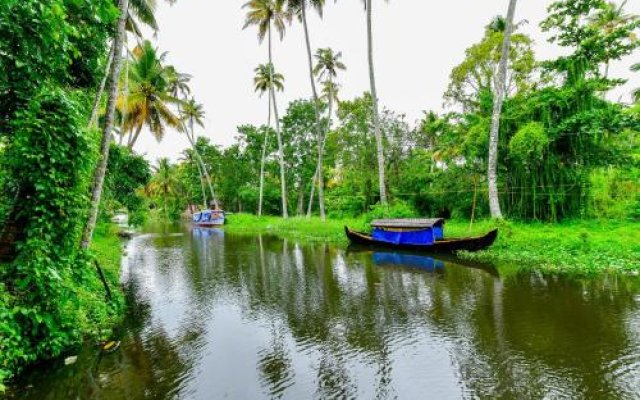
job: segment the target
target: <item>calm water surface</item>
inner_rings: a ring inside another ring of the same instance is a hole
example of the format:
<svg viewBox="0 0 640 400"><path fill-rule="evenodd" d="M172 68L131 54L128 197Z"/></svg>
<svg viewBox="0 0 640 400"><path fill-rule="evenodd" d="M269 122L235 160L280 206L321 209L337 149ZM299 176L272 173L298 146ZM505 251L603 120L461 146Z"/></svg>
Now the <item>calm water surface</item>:
<svg viewBox="0 0 640 400"><path fill-rule="evenodd" d="M76 364L65 367L61 359L23 375L10 398L25 399L163 399L360 398L364 399L553 398L640 398L640 283L638 278L609 277L581 280L533 274L500 277L492 267L458 265L455 261L388 252L355 251L323 244L301 244L268 236L236 236L222 230L178 229L141 235L128 243L128 256L123 263L122 280L132 307L120 335L122 346L116 353L101 356L92 346L83 350Z"/></svg>

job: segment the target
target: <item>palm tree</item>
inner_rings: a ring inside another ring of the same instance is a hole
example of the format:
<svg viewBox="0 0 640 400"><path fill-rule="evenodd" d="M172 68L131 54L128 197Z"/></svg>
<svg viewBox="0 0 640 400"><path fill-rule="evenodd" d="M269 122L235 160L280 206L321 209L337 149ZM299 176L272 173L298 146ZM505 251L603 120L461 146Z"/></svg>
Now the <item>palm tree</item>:
<svg viewBox="0 0 640 400"><path fill-rule="evenodd" d="M327 123L320 150L324 156L324 147L329 130L331 125L331 121L333 104L339 102L338 96L340 85L335 82L325 81L322 84L320 101L329 104L328 110ZM312 180L311 191L307 209L307 218L310 218L312 213L315 183L318 172L319 171L323 170L323 161L320 160L313 175Z"/></svg>
<svg viewBox="0 0 640 400"><path fill-rule="evenodd" d="M186 135L191 145L202 173L208 185L211 198L215 208L217 209L218 205L214 192L212 181L208 172L208 170L197 148L196 143L197 142L194 129L194 125L196 124L204 128L204 112L202 104L198 103L192 98L185 102L181 112L182 122L188 122L188 130L185 125L184 130Z"/></svg>
<svg viewBox="0 0 640 400"><path fill-rule="evenodd" d="M321 17L325 1L323 0L287 0L289 10L292 14L297 16L302 23L303 27L307 56L309 77L311 84L312 94L314 103L315 119L315 125L318 149L320 152L322 140L322 131L320 123L320 109L319 100L314 77L312 56L309 32L307 18L307 6L313 7ZM322 174L317 174L319 205L320 215L323 221L326 219L325 212L324 189L324 182ZM321 156L319 153L318 157L320 160Z"/></svg>
<svg viewBox="0 0 640 400"><path fill-rule="evenodd" d="M498 76L496 81L494 97L494 103L490 133L487 180L488 180L488 190L490 210L492 218L502 218L502 214L499 201L497 182L497 170L498 148L499 130L502 105L504 99L506 83L507 68L515 9L517 0L510 0L507 15L501 57L498 69Z"/></svg>
<svg viewBox="0 0 640 400"><path fill-rule="evenodd" d="M261 64L255 69L254 86L256 92L259 92L261 97L266 92L270 93L274 90L282 91L284 88L284 76L281 74L274 71L271 64L267 65ZM272 99L269 95L269 108L267 128L264 133L264 137L262 151L260 173L259 195L258 216L262 215L264 184L264 171L268 138L268 133L270 125L271 115L271 107Z"/></svg>
<svg viewBox="0 0 640 400"><path fill-rule="evenodd" d="M170 85L165 68L161 64L162 56L158 56L156 50L149 41L144 41L141 45L136 47L133 52L133 58L130 71L131 90L127 99L121 97L118 102L118 108L127 115L123 125L125 131L134 132L128 141L127 145L130 149L135 145L143 127L147 126L158 141L162 140L165 132L165 125L179 130L181 126L180 118L170 109L169 104L180 104L179 100L172 96L170 92Z"/></svg>
<svg viewBox="0 0 640 400"><path fill-rule="evenodd" d="M204 207L209 207L207 200L206 192L204 188L204 181L206 180L215 208L217 204L214 194L212 183L207 169L197 148L196 144L197 140L193 128L194 122L203 127L204 112L201 105L195 102L193 98L188 102L187 98L191 93L189 82L193 76L179 72L173 65L164 67L164 73L168 82L169 91L174 98L182 98L182 102L177 104L178 113L180 116L182 128L191 144L198 170L203 193L204 203ZM190 120L191 132L187 128L185 123ZM182 110L181 103L184 104L185 110Z"/></svg>
<svg viewBox="0 0 640 400"><path fill-rule="evenodd" d="M258 27L258 38L261 43L266 36L268 40L268 72L274 74L272 52L272 24L279 34L281 41L284 35L285 23L292 17L285 9L284 4L284 0L250 0L242 6L250 11L248 11L243 29L254 25ZM284 218L288 218L288 207L285 174L284 152L282 142L277 105L274 87L272 84L269 89L275 120L280 168L282 211ZM275 77L270 77L273 83Z"/></svg>
<svg viewBox="0 0 640 400"><path fill-rule="evenodd" d="M87 222L82 236L81 247L84 251L89 248L97 219L99 206L107 167L111 137L113 128L121 64L121 55L124 41L128 7L129 3L128 0L119 0L118 7L120 14L117 23L116 33L113 42L113 49L114 55L109 76L109 87L105 123L102 133L100 152L100 159L94 174L92 188L90 208Z"/></svg>
<svg viewBox="0 0 640 400"><path fill-rule="evenodd" d="M162 158L158 160L158 165L153 168L154 174L149 184L148 192L154 195L162 196L163 200L163 209L166 217L168 217L167 210L168 212L167 202L168 196L176 194L176 189L179 185L179 181L176 175L174 166L170 162L168 158Z"/></svg>
<svg viewBox="0 0 640 400"><path fill-rule="evenodd" d="M323 49L318 49L315 55L316 60L316 64L312 71L313 75L316 76L323 86L322 91L323 96L322 100L327 102L328 106L328 122L323 134L318 144L318 157L316 170L312 179L318 182L321 217L324 221L323 205L322 202L324 197L322 190L324 185L323 168L324 144L330 127L334 100L337 102L338 85L333 81L337 76L338 70L346 70L346 66L341 62L342 52L334 53L330 47ZM307 210L307 217L311 217L311 212L313 201L315 184L312 184L311 193Z"/></svg>
<svg viewBox="0 0 640 400"><path fill-rule="evenodd" d="M363 0L366 12L367 20L367 31L368 57L370 81L370 88L373 106L373 123L376 142L379 179L380 202L383 206L387 204L387 199L385 183L385 165L383 143L383 136L380 122L378 100L376 86L374 69L373 52L372 19L372 0Z"/></svg>
<svg viewBox="0 0 640 400"><path fill-rule="evenodd" d="M127 9L127 13L125 25L125 30L132 33L135 36L139 43L143 36L140 27L140 23L149 27L156 33L158 29L158 25L155 16L156 0L130 0ZM105 73L97 91L89 121L90 128L95 125L97 121L99 107L102 95L113 58L114 54L114 47L112 43L105 66ZM124 48L128 49L126 32L125 31L124 42ZM125 77L128 77L128 64L125 62ZM127 79L125 78L124 91L127 97Z"/></svg>

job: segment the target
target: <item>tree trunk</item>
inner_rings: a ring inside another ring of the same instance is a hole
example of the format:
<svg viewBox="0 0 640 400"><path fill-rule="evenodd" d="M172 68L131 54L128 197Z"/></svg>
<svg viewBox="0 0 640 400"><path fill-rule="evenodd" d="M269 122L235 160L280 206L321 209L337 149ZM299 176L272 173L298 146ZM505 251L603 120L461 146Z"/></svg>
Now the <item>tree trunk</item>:
<svg viewBox="0 0 640 400"><path fill-rule="evenodd" d="M318 173L318 171L317 167L311 180L311 189L310 194L307 211L306 217L309 219L311 217L313 205L314 195L315 197L316 178Z"/></svg>
<svg viewBox="0 0 640 400"><path fill-rule="evenodd" d="M124 47L125 51L124 70L124 77L123 100L123 106L121 114L122 121L121 125L120 140L120 144L121 144L125 135L125 127L127 115L129 88L129 59L128 38L125 32Z"/></svg>
<svg viewBox="0 0 640 400"><path fill-rule="evenodd" d="M298 191L297 208L297 215L300 216L304 215L304 187L302 179L301 179L299 183Z"/></svg>
<svg viewBox="0 0 640 400"><path fill-rule="evenodd" d="M270 129L271 119L271 98L272 97L268 96L268 113L267 128L265 131L263 141L260 170L259 196L258 216L261 216L263 211L264 183L264 173L265 165L266 153L268 142L268 133Z"/></svg>
<svg viewBox="0 0 640 400"><path fill-rule="evenodd" d="M272 60L271 37L271 26L269 23L269 29L268 33L269 39L269 64L271 76L270 94L271 96L276 128L276 134L278 146L278 151L280 168L281 188L282 214L284 219L288 219L288 207L286 186L285 173L284 153L280 128L280 124L274 87L273 86L273 71L274 69Z"/></svg>
<svg viewBox="0 0 640 400"><path fill-rule="evenodd" d="M372 0L366 0L367 12L367 29L368 51L369 72L370 80L370 88L373 105L373 122L376 142L379 179L380 202L383 206L387 204L387 199L385 183L385 165L383 143L383 139L380 124L377 93L375 79L373 56L372 20Z"/></svg>
<svg viewBox="0 0 640 400"><path fill-rule="evenodd" d="M120 14L118 20L116 33L113 44L114 51L109 80L109 90L107 104L107 110L104 128L102 134L100 153L100 159L94 175L90 208L88 219L82 238L81 244L81 248L86 250L90 246L94 229L96 224L100 203L101 196L108 162L110 142L114 123L115 109L122 57L122 52L124 37L126 33L125 28L128 6L128 0L119 0L119 8Z"/></svg>
<svg viewBox="0 0 640 400"><path fill-rule="evenodd" d="M216 209L218 208L218 204L215 195L211 179L205 164L201 156L198 151L196 146L195 135L193 125L193 119L190 122L190 127L191 135L187 131L187 136L192 146L196 158L200 165L209 189L209 190L214 207Z"/></svg>
<svg viewBox="0 0 640 400"><path fill-rule="evenodd" d="M280 168L281 187L282 209L283 218L288 218L287 193L286 188L284 154L282 140L281 136L280 125L277 107L277 104L275 96L275 92L272 87L271 92L276 129L276 133L278 145L278 149Z"/></svg>
<svg viewBox="0 0 640 400"><path fill-rule="evenodd" d="M328 134L329 130L330 130L333 106L333 97L334 96L330 95L328 101L328 116L327 118L328 122L320 145L319 146L318 157L318 161L316 169L312 178L311 192L308 205L306 218L310 218L311 216L312 208L313 204L315 187L315 183L318 175L318 171L323 171L323 162L324 148ZM329 80L332 84L332 79L330 76ZM323 199L324 201L324 194Z"/></svg>
<svg viewBox="0 0 640 400"><path fill-rule="evenodd" d="M105 88L107 79L109 76L114 55L115 43L116 42L112 42L109 53L107 61L105 67L105 73L102 79L97 92L92 109L89 120L89 126L90 128L96 125L97 122L98 112L100 106L101 98Z"/></svg>
<svg viewBox="0 0 640 400"><path fill-rule="evenodd" d="M490 136L488 166L488 171L487 175L488 181L488 189L490 210L492 218L502 219L497 183L497 172L498 150L500 119L505 90L507 67L510 47L511 35L513 28L513 20L515 12L515 8L517 0L510 0L508 10L501 57L496 85L496 90L494 94L494 102L491 127Z"/></svg>
<svg viewBox="0 0 640 400"><path fill-rule="evenodd" d="M318 157L318 161L316 181L318 186L318 193L320 217L324 222L326 219L325 211L324 188L324 181L322 171L322 155L323 149L321 144L323 140L322 130L320 124L320 119L319 102L313 72L313 64L311 52L311 48L306 15L306 1L302 0L301 7L303 26L304 30L310 80L311 84L314 103L316 136L317 136Z"/></svg>
<svg viewBox="0 0 640 400"><path fill-rule="evenodd" d="M199 178L201 186L201 189L203 197L203 204L204 208L208 208L208 202L206 194L206 190L204 184L204 178L203 174L202 169L199 162L197 161L196 160L196 165L198 169L199 174Z"/></svg>

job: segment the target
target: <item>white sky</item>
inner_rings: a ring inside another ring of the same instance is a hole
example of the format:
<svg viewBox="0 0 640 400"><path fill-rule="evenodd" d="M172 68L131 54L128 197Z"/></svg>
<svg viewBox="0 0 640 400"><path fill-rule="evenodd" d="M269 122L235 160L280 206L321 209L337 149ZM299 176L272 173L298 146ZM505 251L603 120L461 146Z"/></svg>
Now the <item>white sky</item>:
<svg viewBox="0 0 640 400"><path fill-rule="evenodd" d="M246 123L260 125L266 121L267 97L260 98L253 90L254 67L267 60L266 42L259 46L255 28L242 29L246 10L241 8L246 0L180 0L173 6L158 0L157 18L161 29L154 40L162 51L168 51L167 62L175 65L178 70L193 75L191 86L196 100L202 103L206 113L205 128L196 133L224 146L233 144L237 126ZM451 69L464 59L464 50L482 37L484 26L496 15L506 13L508 0L449 0L445 1L405 0L392 0L388 3L374 0L374 52L377 84L381 105L406 115L410 124L420 118L423 110L442 110L442 99ZM340 75L341 98L350 99L368 90L369 85L366 52L366 23L361 1L355 0L335 2L328 0L323 20L310 12L310 31L312 48L327 47L343 52L343 60L348 69ZM311 93L302 28L296 21L287 31L283 42L274 41L274 63L277 70L285 75L285 90L278 99L281 116L288 102L300 98L309 98ZM534 37L537 59L556 57L558 49L547 43L537 24L545 17L547 6L552 0L521 0L517 6L516 19L530 21L522 30ZM135 150L145 154L150 161L166 156L176 161L189 142L178 133L168 130L165 139L158 144L147 131L142 133ZM624 101L629 101L631 88L640 87L640 77L629 72L629 65L640 60L637 54L611 66L611 76L631 79L625 86L609 95L610 100L622 96ZM640 15L640 1L628 3L626 11Z"/></svg>

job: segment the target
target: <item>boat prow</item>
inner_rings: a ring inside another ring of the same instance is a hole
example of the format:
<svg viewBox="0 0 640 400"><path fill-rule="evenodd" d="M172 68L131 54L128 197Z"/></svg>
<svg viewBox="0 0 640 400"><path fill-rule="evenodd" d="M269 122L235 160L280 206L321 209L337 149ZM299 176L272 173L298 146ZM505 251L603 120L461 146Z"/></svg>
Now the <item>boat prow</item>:
<svg viewBox="0 0 640 400"><path fill-rule="evenodd" d="M355 231L345 226L345 232L351 243L361 245L400 249L426 252L431 253L452 253L458 251L478 251L483 250L491 246L497 238L498 233L498 229L495 229L482 236L462 238L457 238L437 240L429 244L415 244L393 243L374 239L371 235L364 233Z"/></svg>

